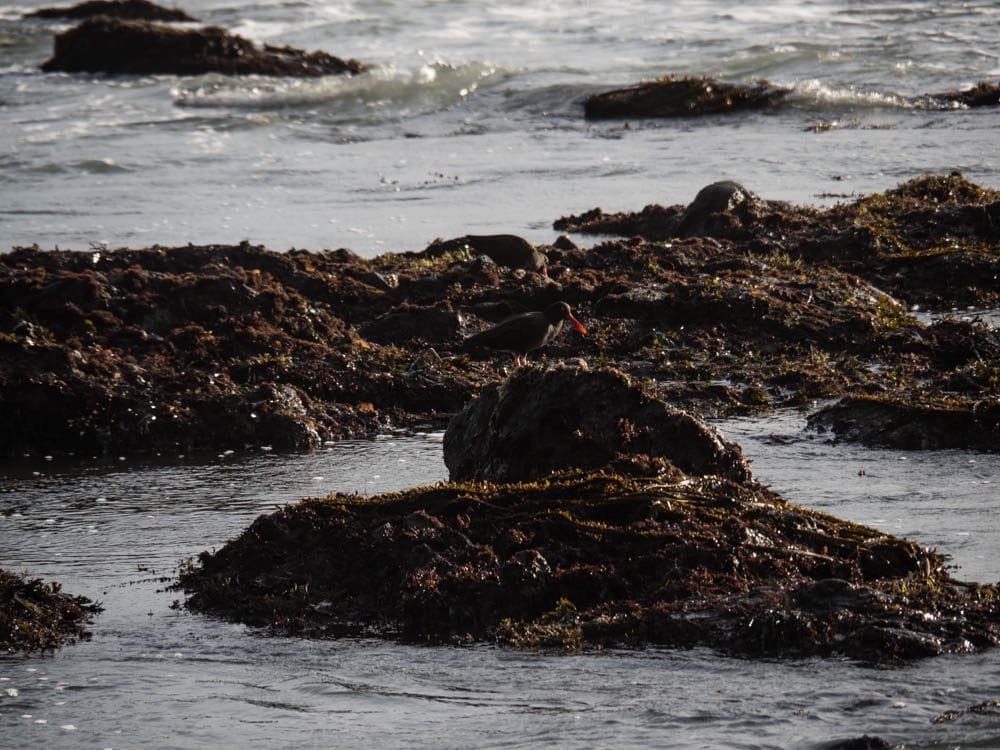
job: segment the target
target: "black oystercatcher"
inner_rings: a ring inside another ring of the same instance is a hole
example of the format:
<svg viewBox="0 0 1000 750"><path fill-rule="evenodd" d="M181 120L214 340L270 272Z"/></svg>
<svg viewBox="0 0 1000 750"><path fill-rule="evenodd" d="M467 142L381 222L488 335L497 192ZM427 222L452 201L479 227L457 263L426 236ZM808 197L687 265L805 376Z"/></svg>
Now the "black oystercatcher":
<svg viewBox="0 0 1000 750"><path fill-rule="evenodd" d="M544 311L522 313L507 318L492 328L467 338L464 343L465 348L479 347L516 354L515 365L527 364L527 353L543 347L561 331L563 320L568 320L584 335L587 329L572 315L569 305L564 302L556 302L547 307Z"/></svg>

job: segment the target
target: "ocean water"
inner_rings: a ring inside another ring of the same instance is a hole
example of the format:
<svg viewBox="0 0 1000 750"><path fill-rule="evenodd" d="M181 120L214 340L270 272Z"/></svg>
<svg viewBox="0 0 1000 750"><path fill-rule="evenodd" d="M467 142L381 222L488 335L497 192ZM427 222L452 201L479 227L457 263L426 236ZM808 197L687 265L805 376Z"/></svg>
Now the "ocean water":
<svg viewBox="0 0 1000 750"><path fill-rule="evenodd" d="M599 206L611 211L687 202L708 182L734 178L765 197L820 205L885 188L921 173L960 169L973 181L1000 188L1000 111L924 109L908 98L1000 77L1000 6L995 2L610 2L606 0L490 4L451 0L357 2L178 0L184 10L255 40L322 50L368 63L370 74L303 81L214 76L122 78L39 73L61 23L21 20L21 13L48 3L33 0L0 7L0 249L22 244L77 248L253 241L277 250L349 247L364 255L422 248L433 238L497 231L551 242L553 219ZM811 748L833 739L874 733L908 748L1000 747L1000 715L995 711L934 723L942 713L1000 699L1000 654L947 657L896 669L870 669L845 660L744 661L702 650L589 653L566 658L488 648L414 648L376 641L315 642L267 637L170 607L180 594L163 590L180 560L220 545L273 506L332 491L381 492L445 478L439 434L335 445L300 457L244 452L161 463L87 460L0 466L0 566L50 578L106 604L91 640L43 658L0 657L0 748L159 747ZM753 460L755 476L796 502L915 539L950 555L960 579L1000 580L1000 524L995 511L1000 470L998 456L956 452L899 453L825 443L794 414L722 425ZM790 104L774 112L669 121L586 122L581 103L588 94L668 74L711 74L727 80L767 79L795 89Z"/></svg>
<svg viewBox="0 0 1000 750"><path fill-rule="evenodd" d="M993 0L942 2L936 0L680 2L573 0L534 2L263 0L188 0L176 3L206 23L217 24L259 42L293 45L360 59L372 68L367 75L309 80L156 76L133 78L39 73L37 67L51 55L53 34L69 24L21 20L22 13L56 0L33 0L0 7L0 249L23 243L86 249L93 243L130 247L250 240L277 250L349 247L362 254L423 248L431 239L468 233L513 232L537 242L553 240L552 220L599 205L607 210L637 209L649 203L687 203L705 183L735 178L764 197L819 204L885 188L921 173L960 170L979 183L1000 188L999 110L931 110L910 104L907 97L962 88L1000 76L1000 6ZM777 112L668 121L586 122L581 103L588 94L666 74L706 74L737 82L764 78L795 89L791 102Z"/></svg>

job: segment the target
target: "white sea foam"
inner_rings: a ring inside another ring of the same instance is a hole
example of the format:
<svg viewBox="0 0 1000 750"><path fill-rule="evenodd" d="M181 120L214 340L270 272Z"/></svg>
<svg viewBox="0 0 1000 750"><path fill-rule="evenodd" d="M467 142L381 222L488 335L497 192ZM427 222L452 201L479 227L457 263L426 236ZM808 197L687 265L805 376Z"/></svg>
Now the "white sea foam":
<svg viewBox="0 0 1000 750"><path fill-rule="evenodd" d="M793 83L790 102L813 106L856 107L876 108L911 109L915 104L908 98L896 93L889 93L845 87L832 86L816 79Z"/></svg>
<svg viewBox="0 0 1000 750"><path fill-rule="evenodd" d="M413 70L399 70L393 66L382 66L358 76L328 76L310 79L282 79L250 76L237 78L216 76L198 79L196 83L180 83L172 91L176 104L189 107L213 107L290 108L348 102L368 107L391 104L402 106L439 103L447 105L475 91L480 85L503 72L500 68L483 62L473 62L457 65L434 61Z"/></svg>

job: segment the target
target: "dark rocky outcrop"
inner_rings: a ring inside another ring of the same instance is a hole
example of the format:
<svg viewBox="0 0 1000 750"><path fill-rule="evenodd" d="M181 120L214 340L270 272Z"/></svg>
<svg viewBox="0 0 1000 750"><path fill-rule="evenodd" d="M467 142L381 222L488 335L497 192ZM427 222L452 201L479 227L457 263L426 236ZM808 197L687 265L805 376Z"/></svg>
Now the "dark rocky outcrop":
<svg viewBox="0 0 1000 750"><path fill-rule="evenodd" d="M965 106L971 108L1000 105L1000 84L987 81L981 81L975 86L967 90L943 93L929 96L931 99Z"/></svg>
<svg viewBox="0 0 1000 750"><path fill-rule="evenodd" d="M949 175L920 177L887 191L822 210L759 198L738 183L726 181L704 187L687 206L649 205L636 212L607 213L598 208L556 220L555 230L634 237L655 241L696 236L736 242L745 253L766 257L778 253L818 266L831 266L855 273L896 296L933 306L977 304L983 306L1000 306L1000 287L982 282L1000 272L997 243L1000 238L1000 191L975 186L955 171Z"/></svg>
<svg viewBox="0 0 1000 750"><path fill-rule="evenodd" d="M456 343L460 340L461 318L452 308L450 302L445 301L431 306L421 306L405 303L362 325L358 329L361 336L368 340L383 344L412 344L439 345L447 342Z"/></svg>
<svg viewBox="0 0 1000 750"><path fill-rule="evenodd" d="M880 397L855 396L843 399L810 415L809 421L812 426L832 431L838 439L870 445L908 450L933 449L970 449L994 452L1000 444L1000 398L977 400L970 402L964 399L929 398L913 401Z"/></svg>
<svg viewBox="0 0 1000 750"><path fill-rule="evenodd" d="M284 633L314 636L373 635L419 642L490 641L513 647L569 650L606 646L707 646L746 656L844 655L871 662L888 662L989 648L1000 642L1000 598L994 587L963 584L948 578L938 554L870 529L790 505L759 486L729 482L717 476L651 478L600 473L564 473L531 484L450 483L372 498L342 495L304 501L259 518L241 535L214 553L204 553L180 578L192 609Z"/></svg>
<svg viewBox="0 0 1000 750"><path fill-rule="evenodd" d="M72 6L47 7L29 13L25 16L50 19L82 19L100 16L132 20L192 22L197 20L181 9L163 7L146 0L87 0Z"/></svg>
<svg viewBox="0 0 1000 750"><path fill-rule="evenodd" d="M84 597L76 597L63 593L59 584L54 582L44 582L40 579L28 579L0 568L0 654L7 653L41 651L58 648L66 643L89 638L91 633L87 629L93 617L102 610L101 606Z"/></svg>
<svg viewBox="0 0 1000 750"><path fill-rule="evenodd" d="M447 240L437 239L422 252L429 257L439 257L447 253L463 252L487 256L496 264L504 267L544 273L548 261L547 257L531 244L521 237L508 234L497 234L493 235L467 235Z"/></svg>
<svg viewBox="0 0 1000 750"><path fill-rule="evenodd" d="M488 481L454 481L373 498L339 494L304 501L258 518L242 535L186 567L179 580L191 609L288 634L329 637L367 635L430 643L488 641L517 648L577 649L610 646L706 646L746 656L840 655L881 664L1000 645L1000 590L952 580L939 553L865 527L791 505L751 479L741 451L692 418L659 403L614 372L564 368L520 370L503 385L490 387L452 421L444 443L451 476L474 476Z"/></svg>
<svg viewBox="0 0 1000 750"><path fill-rule="evenodd" d="M721 181L709 185L701 189L679 218L676 230L679 236L687 237L698 236L732 236L744 230L745 226L752 223L761 210L762 202L756 195L738 183L731 181Z"/></svg>
<svg viewBox="0 0 1000 750"><path fill-rule="evenodd" d="M321 52L310 53L290 47L257 46L248 40L217 27L196 29L180 28L144 21L124 20L100 16L85 20L77 26L56 36L53 57L42 65L43 71L83 72L117 74L163 74L194 75L211 72L281 76L314 77L332 74L357 74L366 68L356 60L346 60Z"/></svg>
<svg viewBox="0 0 1000 750"><path fill-rule="evenodd" d="M706 77L666 77L658 80L590 96L584 103L585 116L592 119L638 117L675 117L700 116L773 107L787 96L789 90L764 81L748 84L727 83Z"/></svg>
<svg viewBox="0 0 1000 750"><path fill-rule="evenodd" d="M673 408L631 384L623 373L607 370L593 372L564 368L546 370L524 368L502 383L487 386L451 420L444 438L444 456L452 481L514 482L540 479L557 470L572 468L595 470L606 466L617 460L641 461L643 466L675 467L691 475L717 474L733 481L746 481L751 474L738 446L728 443L712 429L685 412Z"/></svg>
<svg viewBox="0 0 1000 750"><path fill-rule="evenodd" d="M506 377L509 358L478 359L464 351L469 336L513 314L540 310L564 300L587 326L587 336L561 335L530 356L531 362L580 358L594 368L616 367L666 403L707 415L753 414L779 407L811 406L815 399L873 396L872 409L887 401L964 411L989 435L997 415L984 407L1000 396L1000 333L983 322L951 319L927 326L908 314L912 305L1000 307L998 224L1000 195L954 175L918 177L893 189L823 210L759 198L734 183L711 184L691 206L649 207L637 213L605 214L599 210L565 220L577 230L627 234L586 248L567 241L541 248L550 259L549 280L536 273L504 270L484 256L470 259L465 251L397 253L366 260L347 250L277 253L250 244L89 252L18 249L0 255L0 454L219 450L264 445L299 450L320 441L428 424L441 428L476 392ZM691 236L678 237L682 220Z"/></svg>
<svg viewBox="0 0 1000 750"><path fill-rule="evenodd" d="M698 76L666 76L660 79L589 96L584 102L584 115L590 119L651 118L668 118L702 116L777 108L785 102L792 90L763 80L747 83L724 82L710 77ZM916 107L932 109L995 106L1000 105L1000 86L989 81L984 81L967 90L946 92L915 97L901 97Z"/></svg>

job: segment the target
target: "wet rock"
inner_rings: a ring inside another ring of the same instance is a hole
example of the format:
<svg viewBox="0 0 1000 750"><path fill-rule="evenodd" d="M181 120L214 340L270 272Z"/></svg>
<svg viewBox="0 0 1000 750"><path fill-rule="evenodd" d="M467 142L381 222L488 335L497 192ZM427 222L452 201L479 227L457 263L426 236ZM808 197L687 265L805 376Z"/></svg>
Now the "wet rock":
<svg viewBox="0 0 1000 750"><path fill-rule="evenodd" d="M888 742L880 737L866 735L855 738L836 740L824 746L822 750L888 750L893 746Z"/></svg>
<svg viewBox="0 0 1000 750"><path fill-rule="evenodd" d="M132 20L193 22L197 20L179 8L166 8L145 0L87 0L72 6L46 7L29 13L24 17L82 19L100 16Z"/></svg>
<svg viewBox="0 0 1000 750"><path fill-rule="evenodd" d="M996 245L1000 194L951 174L916 178L887 191L823 210L752 197L729 206L742 192L733 185L711 189L705 212L684 206L649 206L636 213L589 212L566 221L582 230L629 234L588 247L545 248L554 261L558 283L522 269L508 272L484 255L393 253L367 260L347 250L276 253L249 244L66 252L21 247L0 255L0 454L11 456L33 451L130 452L225 450L274 442L291 447L415 426L444 428L475 392L505 378L508 359L471 357L461 349L464 335L510 316L565 300L588 326L587 336L563 335L546 346L545 358L619 368L660 400L710 416L745 414L851 396L946 409L946 429L918 421L904 432L913 446L935 445L965 429L989 450L1000 376L1000 333L968 312L927 326L908 312L916 305L1000 307ZM290 386L299 396L306 414L283 417L270 429L250 417L259 387ZM612 452L617 471L672 476L670 456ZM683 214L715 235L676 237Z"/></svg>
<svg viewBox="0 0 1000 750"><path fill-rule="evenodd" d="M57 648L67 643L90 638L89 626L94 616L102 610L101 606L84 597L72 596L62 592L60 584L53 582L46 583L39 579L27 579L0 568L0 653L12 653L38 651Z"/></svg>
<svg viewBox="0 0 1000 750"><path fill-rule="evenodd" d="M960 104L969 108L1000 105L1000 85L989 81L981 81L975 86L967 90L930 95L931 99Z"/></svg>
<svg viewBox="0 0 1000 750"><path fill-rule="evenodd" d="M143 21L130 21L99 16L85 20L76 27L56 35L54 56L42 65L42 71L82 72L120 74L161 74L194 75L210 72L238 75L254 74L278 76L313 77L334 74L358 74L366 68L356 60L346 60L321 52L310 53L289 47L264 46L259 48L251 42L217 27L194 29L179 28Z"/></svg>
<svg viewBox="0 0 1000 750"><path fill-rule="evenodd" d="M381 316L360 326L359 333L365 339L383 344L421 343L428 345L438 345L446 341L455 339L459 336L462 320L447 301L431 306L421 306L404 303Z"/></svg>
<svg viewBox="0 0 1000 750"><path fill-rule="evenodd" d="M487 256L496 264L507 268L528 270L544 274L548 261L547 257L531 244L519 236L507 234L495 235L467 235L447 240L437 239L423 251L429 257L439 257L447 253L468 253Z"/></svg>
<svg viewBox="0 0 1000 750"><path fill-rule="evenodd" d="M731 181L721 181L709 185L701 189L680 217L677 229L679 236L731 236L752 219L752 212L762 204L758 197L738 183Z"/></svg>
<svg viewBox="0 0 1000 750"><path fill-rule="evenodd" d="M846 609L859 611L874 604L885 604L885 595L869 587L856 585L842 579L822 579L812 583L806 584L791 592L791 596L802 609L814 612L828 612L839 609Z"/></svg>
<svg viewBox="0 0 1000 750"><path fill-rule="evenodd" d="M444 458L452 480L478 480L510 482L538 479L554 471L568 468L597 469L610 463L618 453L663 457L687 474L715 474L736 481L746 481L751 474L738 446L730 443L695 418L656 399L631 384L626 375L612 370L584 371L568 368L548 370L523 368L501 384L489 385L450 422L444 441Z"/></svg>
<svg viewBox="0 0 1000 750"><path fill-rule="evenodd" d="M737 84L721 82L707 77L666 78L626 88L610 91L588 97L584 104L585 115L589 118L666 117L700 116L738 111L771 108L780 103L789 93L789 89L776 86L765 81L749 84Z"/></svg>
<svg viewBox="0 0 1000 750"><path fill-rule="evenodd" d="M1000 254L995 250L1000 231L1000 191L975 186L956 171L948 175L927 175L907 181L893 189L821 210L761 199L745 201L737 212L708 212L715 220L684 232L688 236L702 232L717 239L727 239L736 243L735 251L773 258L783 256L821 267L832 267L861 276L883 291L908 303L948 309L954 306L1000 307L1000 286L992 282L1000 275ZM636 212L606 213L599 208L558 219L553 225L557 230L619 235L658 241L677 237L685 207L650 205Z"/></svg>
<svg viewBox="0 0 1000 750"><path fill-rule="evenodd" d="M973 401L965 399L933 399L909 401L889 398L856 396L845 398L810 415L809 425L832 431L838 439L870 445L908 450L975 449L994 452L1000 444L1000 399Z"/></svg>
<svg viewBox="0 0 1000 750"><path fill-rule="evenodd" d="M273 253L250 245L111 251L97 253L18 251L0 255L0 453L7 456L34 450L106 453L237 449L265 445L284 450L306 450L333 438L371 436L400 422L433 421L438 410L449 412L461 406L472 386L463 373L454 369L445 384L438 368L414 366L416 353L366 342L331 309L365 321L389 311L386 293L354 280L368 269L319 254Z"/></svg>
<svg viewBox="0 0 1000 750"><path fill-rule="evenodd" d="M421 642L494 642L517 648L575 649L608 646L706 646L747 656L843 656L882 663L990 648L1000 643L1000 600L994 587L959 584L948 577L938 554L874 530L786 504L781 498L752 483L735 484L715 476L656 479L578 472L556 474L537 484L448 483L373 498L343 495L307 500L258 518L243 534L213 553L204 552L180 580L192 609L289 634L333 637L357 633ZM857 559L861 547L890 550L885 567L864 572Z"/></svg>

